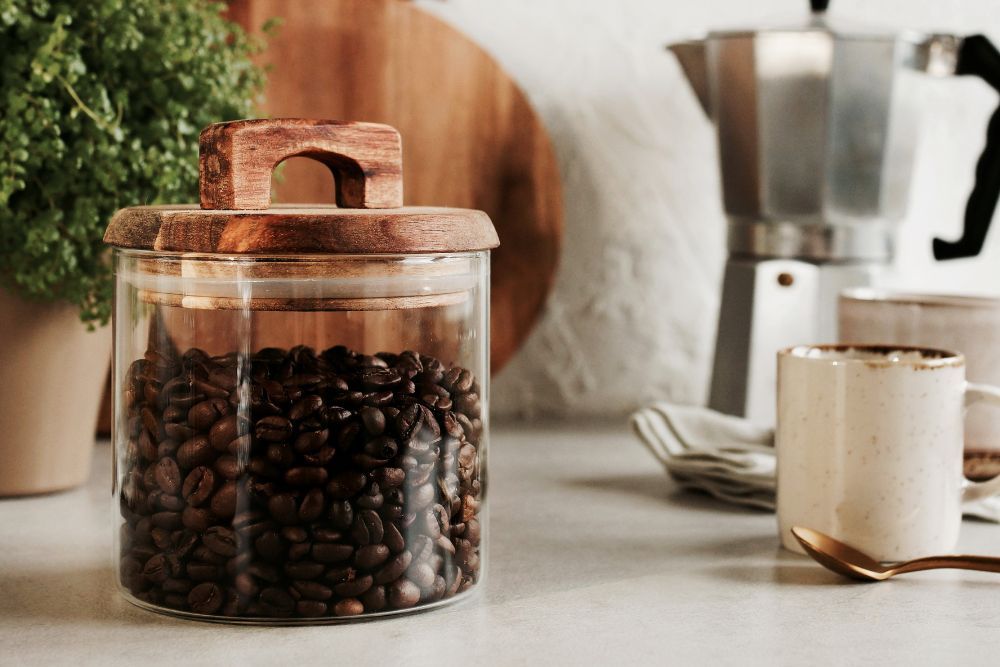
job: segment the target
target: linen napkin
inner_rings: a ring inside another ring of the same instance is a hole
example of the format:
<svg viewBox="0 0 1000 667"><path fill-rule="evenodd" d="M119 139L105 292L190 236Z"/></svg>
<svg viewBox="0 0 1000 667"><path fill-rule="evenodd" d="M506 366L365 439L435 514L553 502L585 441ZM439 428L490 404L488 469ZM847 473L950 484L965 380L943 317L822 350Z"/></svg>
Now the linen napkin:
<svg viewBox="0 0 1000 667"><path fill-rule="evenodd" d="M773 430L755 425L747 420L698 407L657 403L633 413L630 424L640 440L664 466L669 474L681 488L701 490L725 502L771 511L775 509L776 461ZM963 504L964 515L992 522L1000 522L1000 495L982 500Z"/></svg>

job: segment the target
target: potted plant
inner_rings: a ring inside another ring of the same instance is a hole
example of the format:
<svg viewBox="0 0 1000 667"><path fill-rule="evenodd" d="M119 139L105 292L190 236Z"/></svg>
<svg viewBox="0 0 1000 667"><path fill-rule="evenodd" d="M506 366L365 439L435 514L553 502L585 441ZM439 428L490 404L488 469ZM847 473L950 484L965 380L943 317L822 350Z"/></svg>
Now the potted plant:
<svg viewBox="0 0 1000 667"><path fill-rule="evenodd" d="M211 122L248 116L263 83L263 71L250 60L262 45L224 17L224 5L195 0L0 0L0 144L0 472L0 495L17 495L69 488L87 479L96 419L110 356L111 266L101 237L111 213L125 204L196 199L198 130Z"/></svg>

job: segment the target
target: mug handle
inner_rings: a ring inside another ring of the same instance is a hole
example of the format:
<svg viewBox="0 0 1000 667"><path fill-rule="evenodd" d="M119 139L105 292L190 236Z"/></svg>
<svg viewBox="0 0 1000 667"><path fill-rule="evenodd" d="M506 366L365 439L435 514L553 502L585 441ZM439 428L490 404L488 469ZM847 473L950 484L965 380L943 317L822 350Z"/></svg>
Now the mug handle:
<svg viewBox="0 0 1000 667"><path fill-rule="evenodd" d="M965 392L965 404L966 408L976 403L985 402L1000 408L1000 388L990 385L967 382ZM963 486L963 502L975 501L1000 494L1000 475L990 480L975 483L965 478Z"/></svg>

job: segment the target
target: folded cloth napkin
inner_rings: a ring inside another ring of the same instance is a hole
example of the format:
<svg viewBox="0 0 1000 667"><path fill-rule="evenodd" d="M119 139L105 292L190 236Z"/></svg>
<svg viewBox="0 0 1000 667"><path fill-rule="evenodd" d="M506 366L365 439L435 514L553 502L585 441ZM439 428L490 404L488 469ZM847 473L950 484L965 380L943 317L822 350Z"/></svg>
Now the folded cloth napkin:
<svg viewBox="0 0 1000 667"><path fill-rule="evenodd" d="M776 461L773 430L755 425L747 420L723 414L704 408L657 403L632 414L631 426L643 443L664 466L669 474L682 488L701 490L727 502L771 511L775 509ZM983 500L963 504L964 515L1000 523L1000 495Z"/></svg>

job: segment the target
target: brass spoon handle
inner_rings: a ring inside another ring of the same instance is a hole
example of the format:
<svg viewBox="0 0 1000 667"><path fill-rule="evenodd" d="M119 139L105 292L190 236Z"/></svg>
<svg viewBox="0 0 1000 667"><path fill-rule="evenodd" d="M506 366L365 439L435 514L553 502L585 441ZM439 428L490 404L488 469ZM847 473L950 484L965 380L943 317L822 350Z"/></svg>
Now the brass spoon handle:
<svg viewBox="0 0 1000 667"><path fill-rule="evenodd" d="M1000 573L1000 558L983 556L954 555L956 556L936 556L917 559L903 563L898 566L892 568L892 574L896 574L934 569L960 569Z"/></svg>

